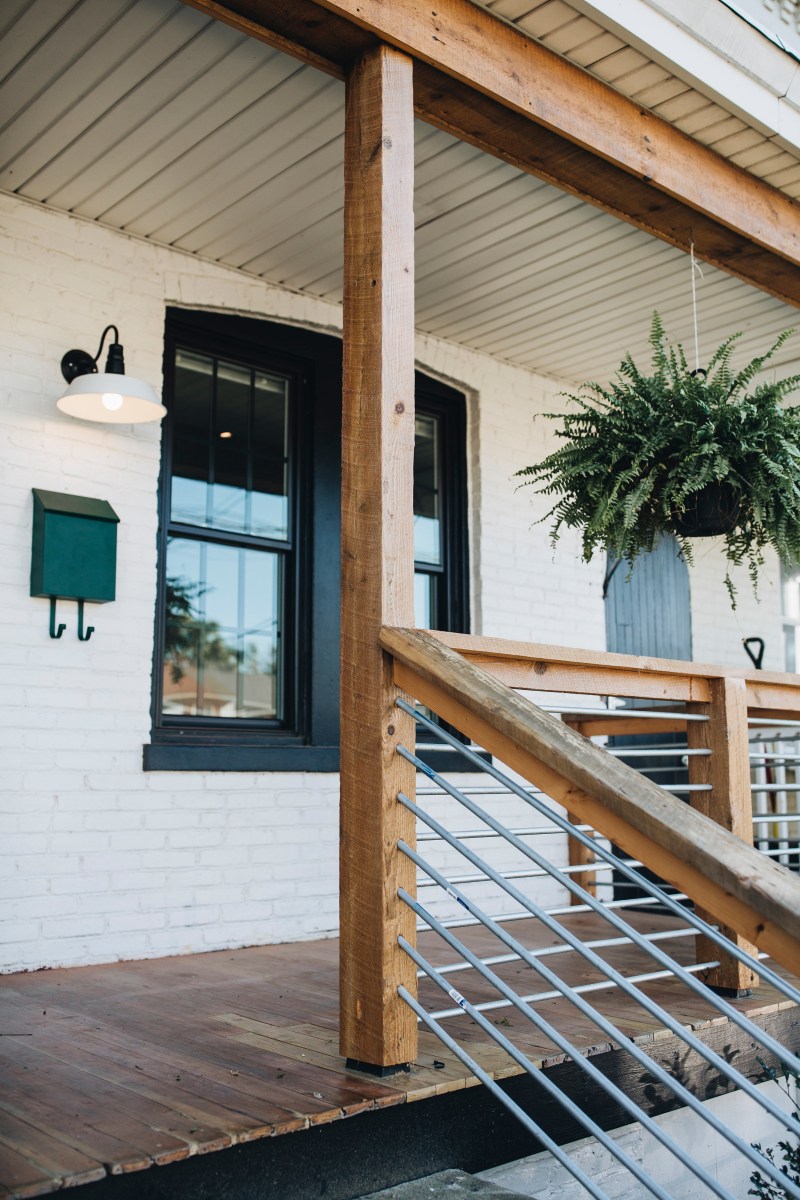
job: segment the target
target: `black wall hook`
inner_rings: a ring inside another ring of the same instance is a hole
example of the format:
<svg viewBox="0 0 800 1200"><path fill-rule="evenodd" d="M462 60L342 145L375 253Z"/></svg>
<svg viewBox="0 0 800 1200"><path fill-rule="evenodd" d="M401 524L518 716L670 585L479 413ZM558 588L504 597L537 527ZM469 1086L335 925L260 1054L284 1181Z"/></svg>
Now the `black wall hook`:
<svg viewBox="0 0 800 1200"><path fill-rule="evenodd" d="M84 600L80 599L77 601L78 609L78 639L83 642L88 641L95 630L95 626L88 626L84 634Z"/></svg>
<svg viewBox="0 0 800 1200"><path fill-rule="evenodd" d="M765 648L765 643L763 638L757 637L743 638L743 645L746 652L753 663L756 670L761 670ZM757 646L755 653L751 648L751 644Z"/></svg>
<svg viewBox="0 0 800 1200"><path fill-rule="evenodd" d="M66 628L66 624L60 623L56 626L56 612L57 596L50 596L50 637L54 639L61 638Z"/></svg>

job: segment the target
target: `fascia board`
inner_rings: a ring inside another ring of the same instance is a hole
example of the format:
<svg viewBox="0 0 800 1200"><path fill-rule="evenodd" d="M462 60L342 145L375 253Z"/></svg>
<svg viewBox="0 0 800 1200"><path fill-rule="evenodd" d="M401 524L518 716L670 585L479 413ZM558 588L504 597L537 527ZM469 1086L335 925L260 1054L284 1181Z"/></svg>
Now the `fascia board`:
<svg viewBox="0 0 800 1200"><path fill-rule="evenodd" d="M650 0L570 0L573 7L725 107L767 137L773 138L790 150L800 149L800 83L798 62L717 0Z"/></svg>

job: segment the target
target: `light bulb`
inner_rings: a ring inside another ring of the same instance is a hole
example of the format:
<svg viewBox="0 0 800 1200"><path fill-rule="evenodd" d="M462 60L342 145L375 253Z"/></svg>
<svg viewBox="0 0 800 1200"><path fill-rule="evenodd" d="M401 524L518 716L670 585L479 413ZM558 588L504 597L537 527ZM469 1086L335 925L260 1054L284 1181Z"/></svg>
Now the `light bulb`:
<svg viewBox="0 0 800 1200"><path fill-rule="evenodd" d="M102 404L104 408L110 411L114 411L118 410L122 407L124 400L122 394L110 392L102 394Z"/></svg>

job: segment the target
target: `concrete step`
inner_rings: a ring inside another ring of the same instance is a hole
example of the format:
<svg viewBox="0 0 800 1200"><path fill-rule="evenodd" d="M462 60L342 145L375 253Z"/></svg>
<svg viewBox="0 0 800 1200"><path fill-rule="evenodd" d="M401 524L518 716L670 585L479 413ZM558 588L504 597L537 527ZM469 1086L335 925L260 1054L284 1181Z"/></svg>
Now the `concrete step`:
<svg viewBox="0 0 800 1200"><path fill-rule="evenodd" d="M499 1184L481 1179L456 1169L447 1170L361 1197L360 1200L462 1200L469 1197L478 1197L482 1200L519 1200L521 1193L509 1190Z"/></svg>

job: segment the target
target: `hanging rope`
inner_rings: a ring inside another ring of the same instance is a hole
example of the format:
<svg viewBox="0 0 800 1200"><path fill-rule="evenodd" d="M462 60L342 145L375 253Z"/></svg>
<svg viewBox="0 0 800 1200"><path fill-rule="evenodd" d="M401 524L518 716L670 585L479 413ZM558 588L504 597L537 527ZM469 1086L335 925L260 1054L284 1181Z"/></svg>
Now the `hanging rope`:
<svg viewBox="0 0 800 1200"><path fill-rule="evenodd" d="M696 286L696 272L703 279L703 272L696 260L694 250L694 243L692 240L690 244L691 266L691 285L693 322L695 353L695 372L700 370L700 362L699 341L697 307Z"/></svg>

